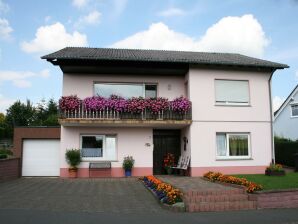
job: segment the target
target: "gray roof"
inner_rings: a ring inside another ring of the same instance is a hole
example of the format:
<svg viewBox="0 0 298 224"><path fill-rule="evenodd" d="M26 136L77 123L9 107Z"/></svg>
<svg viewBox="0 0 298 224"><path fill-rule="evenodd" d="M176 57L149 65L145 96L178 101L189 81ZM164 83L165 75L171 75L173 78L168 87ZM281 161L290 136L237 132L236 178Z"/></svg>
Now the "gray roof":
<svg viewBox="0 0 298 224"><path fill-rule="evenodd" d="M156 62L176 63L206 65L223 65L234 66L257 67L279 69L288 68L288 65L269 61L232 53L218 53L196 52L178 51L156 50L124 49L102 48L71 47L66 47L56 52L43 56L42 59L47 59L48 61L71 60L87 60L92 61L96 60L109 61L133 61Z"/></svg>

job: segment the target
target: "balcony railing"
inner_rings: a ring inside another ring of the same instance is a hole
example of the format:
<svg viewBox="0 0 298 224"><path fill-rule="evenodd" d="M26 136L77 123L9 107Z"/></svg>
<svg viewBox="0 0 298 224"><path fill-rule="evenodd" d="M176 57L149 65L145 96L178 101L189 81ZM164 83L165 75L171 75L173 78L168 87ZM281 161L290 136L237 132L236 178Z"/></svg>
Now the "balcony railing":
<svg viewBox="0 0 298 224"><path fill-rule="evenodd" d="M192 118L191 110L184 112L178 112L174 111L171 107L167 110L163 110L155 114L151 113L148 109L146 109L139 113L123 112L119 112L114 110L108 109L96 111L92 110L85 110L81 104L78 109L74 110L67 110L59 111L59 115L60 119L85 119L108 120L191 120Z"/></svg>

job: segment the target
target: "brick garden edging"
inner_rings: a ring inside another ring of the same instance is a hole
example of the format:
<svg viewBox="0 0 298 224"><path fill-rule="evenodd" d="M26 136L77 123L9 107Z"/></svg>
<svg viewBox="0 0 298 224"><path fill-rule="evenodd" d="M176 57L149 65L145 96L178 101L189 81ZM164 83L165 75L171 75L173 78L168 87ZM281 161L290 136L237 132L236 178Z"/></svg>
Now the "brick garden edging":
<svg viewBox="0 0 298 224"><path fill-rule="evenodd" d="M256 191L253 193L248 193L248 197L250 201L256 201L256 208L258 209L281 208L298 208L298 188L293 188L295 189L286 189L274 190L260 191ZM240 188L245 189L245 187L244 186L216 181L213 183L217 183L222 185L229 186L236 188ZM203 180L210 181L206 178L202 177Z"/></svg>
<svg viewBox="0 0 298 224"><path fill-rule="evenodd" d="M253 194L249 194L249 199L257 202L257 207L258 209L277 208L298 208L298 188L294 189L288 189L274 190L259 192L254 192Z"/></svg>
<svg viewBox="0 0 298 224"><path fill-rule="evenodd" d="M10 158L6 159L1 159L0 162L0 182L3 181L7 180L16 179L20 177L20 159L18 158Z"/></svg>

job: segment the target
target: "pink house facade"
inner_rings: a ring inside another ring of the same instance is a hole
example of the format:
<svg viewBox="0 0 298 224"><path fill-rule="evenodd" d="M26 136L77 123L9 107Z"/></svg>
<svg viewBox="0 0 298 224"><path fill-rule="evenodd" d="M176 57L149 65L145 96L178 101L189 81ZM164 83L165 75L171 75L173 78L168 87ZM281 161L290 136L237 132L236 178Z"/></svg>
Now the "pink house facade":
<svg viewBox="0 0 298 224"><path fill-rule="evenodd" d="M265 168L274 158L274 152L272 140L271 79L275 70L289 67L286 65L235 54L223 54L188 52L86 48L65 48L57 52L42 57L63 70L63 96L77 95L81 99L99 95L108 97L109 94L117 94L124 98L135 97L164 97L170 101L182 96L190 100L192 108L185 114L174 116L170 109L154 116L145 113L137 117L127 117L113 113L104 115L99 112L88 112L82 107L74 113L65 112L60 118L61 130L60 155L60 177L68 177L68 165L65 160L65 150L74 148L82 150L83 161L79 167L79 177L90 177L90 164L98 162L108 162L112 165L108 173L100 173L96 176L108 176L119 177L124 176L122 165L123 158L128 155L133 156L135 163L132 173L133 176L139 176L164 173L163 158L166 153L174 153L176 162L180 156L189 157L190 161L188 169L189 176L201 176L208 171L218 171L229 174L263 173Z"/></svg>

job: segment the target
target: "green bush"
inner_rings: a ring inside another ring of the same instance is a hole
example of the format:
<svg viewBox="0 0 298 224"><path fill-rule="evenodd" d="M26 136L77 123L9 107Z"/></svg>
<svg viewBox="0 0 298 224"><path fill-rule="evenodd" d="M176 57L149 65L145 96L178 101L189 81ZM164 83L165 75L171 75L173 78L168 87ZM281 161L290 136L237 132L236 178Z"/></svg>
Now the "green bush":
<svg viewBox="0 0 298 224"><path fill-rule="evenodd" d="M81 154L79 149L71 149L67 150L65 154L67 163L72 167L70 168L78 168L76 167L80 164L81 160Z"/></svg>
<svg viewBox="0 0 298 224"><path fill-rule="evenodd" d="M295 163L294 154L298 153L298 141L292 141L288 139L278 138L280 137L275 137L274 141L275 147L275 153L276 163L278 163L292 167L296 166L295 165Z"/></svg>
<svg viewBox="0 0 298 224"><path fill-rule="evenodd" d="M11 155L13 155L13 152L11 150L7 149L0 149L0 154Z"/></svg>
<svg viewBox="0 0 298 224"><path fill-rule="evenodd" d="M0 159L5 159L9 156L7 154L0 154Z"/></svg>

